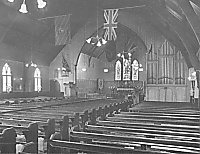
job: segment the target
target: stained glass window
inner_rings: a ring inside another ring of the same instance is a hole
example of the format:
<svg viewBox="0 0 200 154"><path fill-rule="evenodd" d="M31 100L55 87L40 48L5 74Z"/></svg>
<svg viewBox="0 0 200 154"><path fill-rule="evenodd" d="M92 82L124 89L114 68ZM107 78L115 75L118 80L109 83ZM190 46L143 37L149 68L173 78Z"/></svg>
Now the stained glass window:
<svg viewBox="0 0 200 154"><path fill-rule="evenodd" d="M119 60L116 62L115 69L115 80L116 80L120 81L121 79L121 72L122 68L121 63Z"/></svg>
<svg viewBox="0 0 200 154"><path fill-rule="evenodd" d="M35 70L34 77L34 90L39 92L39 90L40 92L42 87L41 84L41 73L39 69L40 68L36 68Z"/></svg>
<svg viewBox="0 0 200 154"><path fill-rule="evenodd" d="M139 64L137 60L134 60L132 64L132 80L134 81L138 81L139 77Z"/></svg>
<svg viewBox="0 0 200 154"><path fill-rule="evenodd" d="M124 58L123 59L123 80L125 81L126 80L130 80L131 66L131 60Z"/></svg>
<svg viewBox="0 0 200 154"><path fill-rule="evenodd" d="M12 91L12 79L11 74L12 76L11 69L7 63L6 63L3 68L2 71L3 87L2 85L3 89L3 92L8 92Z"/></svg>

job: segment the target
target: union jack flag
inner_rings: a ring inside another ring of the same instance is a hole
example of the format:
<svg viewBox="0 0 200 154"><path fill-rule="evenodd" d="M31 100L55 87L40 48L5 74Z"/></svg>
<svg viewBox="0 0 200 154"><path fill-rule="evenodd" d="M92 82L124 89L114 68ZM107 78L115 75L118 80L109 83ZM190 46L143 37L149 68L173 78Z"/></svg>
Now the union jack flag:
<svg viewBox="0 0 200 154"><path fill-rule="evenodd" d="M115 29L117 28L117 24L116 20L118 16L118 9L106 9L108 10L104 10L104 17L106 22L104 24L104 29L106 29L105 33L104 34L104 39L107 40L112 40L113 37L114 41L117 37Z"/></svg>

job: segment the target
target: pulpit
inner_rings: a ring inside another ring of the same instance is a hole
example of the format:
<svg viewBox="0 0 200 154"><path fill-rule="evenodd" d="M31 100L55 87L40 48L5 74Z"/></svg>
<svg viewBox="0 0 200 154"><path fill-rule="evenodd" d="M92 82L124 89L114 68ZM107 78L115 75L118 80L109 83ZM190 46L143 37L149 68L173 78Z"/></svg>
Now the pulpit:
<svg viewBox="0 0 200 154"><path fill-rule="evenodd" d="M76 91L75 86L73 82L68 82L70 83L64 83L64 88L65 88L64 92L64 96L67 97L75 97L76 95Z"/></svg>

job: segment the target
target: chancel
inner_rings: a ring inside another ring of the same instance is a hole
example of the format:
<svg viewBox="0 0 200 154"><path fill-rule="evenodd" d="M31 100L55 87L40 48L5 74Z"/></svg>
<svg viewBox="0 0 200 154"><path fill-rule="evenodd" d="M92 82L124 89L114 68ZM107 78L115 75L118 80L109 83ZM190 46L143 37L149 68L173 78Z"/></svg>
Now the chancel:
<svg viewBox="0 0 200 154"><path fill-rule="evenodd" d="M1 135L0 144L0 153L5 154L81 154L93 153L134 154L200 154L200 95L199 91L200 83L200 0L194 0L0 0L0 68L1 72L0 89L0 131Z"/></svg>

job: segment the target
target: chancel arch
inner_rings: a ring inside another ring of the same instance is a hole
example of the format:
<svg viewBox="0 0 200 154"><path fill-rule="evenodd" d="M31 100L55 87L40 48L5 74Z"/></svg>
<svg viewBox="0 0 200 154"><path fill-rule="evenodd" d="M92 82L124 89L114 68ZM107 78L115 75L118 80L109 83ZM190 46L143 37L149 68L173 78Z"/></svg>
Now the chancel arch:
<svg viewBox="0 0 200 154"><path fill-rule="evenodd" d="M7 64L9 63L5 63L4 67L3 65L2 74L2 91L5 92L11 92L12 90L12 72L10 66Z"/></svg>

